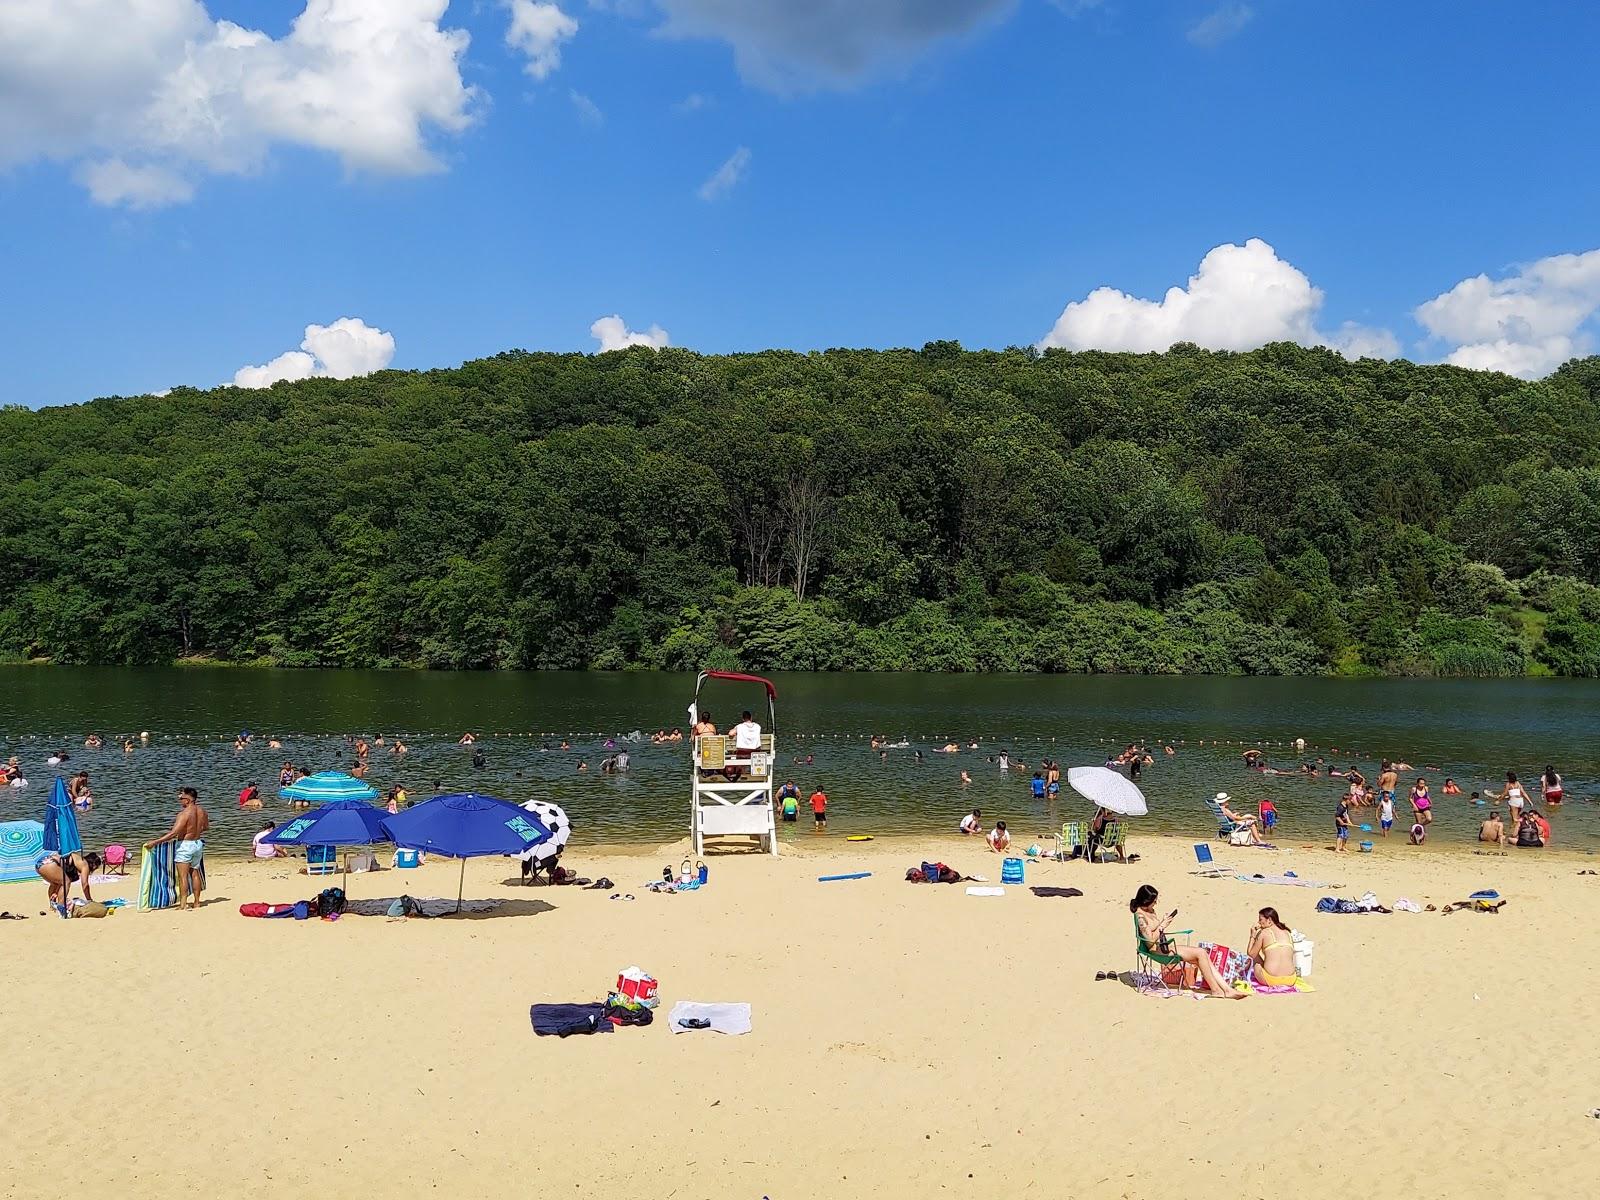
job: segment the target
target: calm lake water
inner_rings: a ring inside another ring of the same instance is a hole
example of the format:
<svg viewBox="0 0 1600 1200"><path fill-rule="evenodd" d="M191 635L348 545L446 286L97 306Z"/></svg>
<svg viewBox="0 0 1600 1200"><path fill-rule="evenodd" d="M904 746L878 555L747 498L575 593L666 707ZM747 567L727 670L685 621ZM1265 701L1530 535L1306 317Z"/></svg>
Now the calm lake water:
<svg viewBox="0 0 1600 1200"><path fill-rule="evenodd" d="M1248 806L1269 794L1280 809L1280 844L1326 843L1342 781L1263 777L1242 769L1240 745L1262 745L1274 766L1296 766L1295 737L1336 766L1358 765L1373 779L1379 756L1397 756L1423 769L1435 793L1434 841L1470 842L1484 810L1438 793L1447 774L1469 792L1497 784L1509 768L1531 781L1549 761L1567 778L1568 802L1552 819L1558 846L1600 848L1600 755L1593 736L1600 721L1600 684L1550 680L1470 681L778 674L779 771L807 791L820 782L830 796L831 834L953 831L960 814L975 804L1028 841L1060 821L1091 811L1066 792L1053 810L1029 795L1030 767L1048 754L1065 766L1102 762L1109 750L1139 738L1178 749L1143 774L1152 812L1144 828L1200 835L1208 829L1203 797L1224 789ZM275 799L277 770L285 759L316 771L350 764L346 734L402 736L411 752L399 759L375 747L367 780L380 788L403 781L414 802L442 789L479 791L519 802L537 796L564 805L574 823L575 842L671 840L688 834L687 750L649 743L653 730L685 725L693 676L655 673L463 673L0 667L0 755L19 755L29 788L0 791L0 820L40 817L54 772L44 761L51 750L67 750L70 768L89 770L97 805L80 819L86 844L139 840L167 829L179 785L196 786L212 817L215 849L242 849L265 818L285 819L288 807ZM722 727L744 706L761 711L759 690L747 685L710 684L703 700ZM638 732L625 778L599 775L605 740ZM236 792L252 779L260 784L268 806L260 813L237 810ZM487 764L478 770L456 738L466 729L478 732ZM912 742L881 760L866 745L873 732ZM1003 749L1031 765L1005 774L989 759ZM122 738L149 730L150 742L124 755ZM980 743L977 751L935 753L948 740ZM244 728L257 735L251 748L235 753L232 738ZM100 751L82 747L91 730L106 738Z"/></svg>

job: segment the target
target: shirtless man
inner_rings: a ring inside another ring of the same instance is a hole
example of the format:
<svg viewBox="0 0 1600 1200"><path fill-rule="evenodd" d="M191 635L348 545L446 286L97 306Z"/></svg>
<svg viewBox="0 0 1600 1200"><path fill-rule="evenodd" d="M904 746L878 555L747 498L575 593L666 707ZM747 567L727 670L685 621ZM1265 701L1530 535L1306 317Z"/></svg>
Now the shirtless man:
<svg viewBox="0 0 1600 1200"><path fill-rule="evenodd" d="M1503 845L1505 841L1504 827L1498 813L1492 813L1480 825L1478 840L1482 843Z"/></svg>
<svg viewBox="0 0 1600 1200"><path fill-rule="evenodd" d="M1398 783L1398 769L1388 761L1383 762L1378 784L1378 798L1381 802L1385 798L1393 800Z"/></svg>
<svg viewBox="0 0 1600 1200"><path fill-rule="evenodd" d="M159 843L176 842L175 865L178 878L178 906L183 909L185 897L192 896L191 908L197 909L199 905L201 886L199 873L203 865L204 835L209 829L209 817L198 801L197 792L192 787L182 787L178 794L180 810L171 829L164 835L143 844L146 851Z"/></svg>

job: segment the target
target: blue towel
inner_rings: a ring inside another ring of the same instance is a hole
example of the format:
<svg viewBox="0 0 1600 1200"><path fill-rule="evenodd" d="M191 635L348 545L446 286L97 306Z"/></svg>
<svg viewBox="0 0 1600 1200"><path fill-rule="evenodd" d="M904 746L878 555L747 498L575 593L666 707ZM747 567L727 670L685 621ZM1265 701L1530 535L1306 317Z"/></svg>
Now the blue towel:
<svg viewBox="0 0 1600 1200"><path fill-rule="evenodd" d="M610 1033L615 1027L605 1016L605 1005L598 1003L584 1004L533 1004L530 1009L530 1016L535 1035L565 1037L578 1034Z"/></svg>

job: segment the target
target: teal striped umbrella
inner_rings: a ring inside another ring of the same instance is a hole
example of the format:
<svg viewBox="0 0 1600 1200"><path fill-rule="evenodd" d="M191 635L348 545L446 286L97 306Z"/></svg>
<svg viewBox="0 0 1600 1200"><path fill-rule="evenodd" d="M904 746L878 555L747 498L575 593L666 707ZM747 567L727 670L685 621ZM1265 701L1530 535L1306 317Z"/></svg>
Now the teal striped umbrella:
<svg viewBox="0 0 1600 1200"><path fill-rule="evenodd" d="M307 776L280 790L279 795L320 805L344 801L371 801L379 795L378 790L345 772L329 771Z"/></svg>
<svg viewBox="0 0 1600 1200"><path fill-rule="evenodd" d="M44 847L44 828L41 822L29 820L0 823L0 883L37 880L36 867L48 854Z"/></svg>

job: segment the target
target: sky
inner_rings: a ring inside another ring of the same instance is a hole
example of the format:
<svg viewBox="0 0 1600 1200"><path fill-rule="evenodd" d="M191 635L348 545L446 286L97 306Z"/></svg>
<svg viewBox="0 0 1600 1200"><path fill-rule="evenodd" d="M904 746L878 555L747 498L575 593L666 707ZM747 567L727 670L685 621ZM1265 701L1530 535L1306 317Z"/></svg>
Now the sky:
<svg viewBox="0 0 1600 1200"><path fill-rule="evenodd" d="M1600 345L1600 73L1593 69L1600 5L1561 3L1434 5L1344 0L355 0L5 0L0 22L0 402L36 406L166 389L449 365L511 349L604 352L632 344L685 346L702 352L909 346L950 338L967 345L1160 350L1178 340L1238 350L1277 340L1538 377Z"/></svg>

